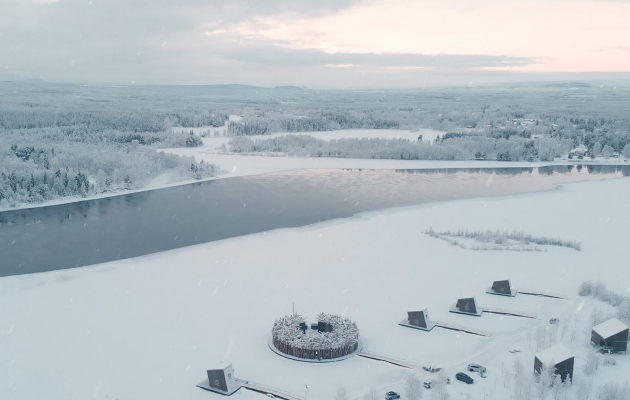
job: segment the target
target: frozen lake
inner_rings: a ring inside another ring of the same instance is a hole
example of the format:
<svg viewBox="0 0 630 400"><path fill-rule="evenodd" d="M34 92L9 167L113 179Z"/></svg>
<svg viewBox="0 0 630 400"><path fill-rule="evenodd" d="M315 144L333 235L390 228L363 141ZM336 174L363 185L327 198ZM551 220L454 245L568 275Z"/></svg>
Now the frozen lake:
<svg viewBox="0 0 630 400"><path fill-rule="evenodd" d="M2 257L0 276L15 275L77 267L148 254L181 247L281 228L302 226L326 220L351 216L356 213L387 208L458 199L524 193L552 189L560 183L630 176L630 166L559 166L532 168L442 169L410 170L304 170L218 180L75 203L5 212L0 212L0 253Z"/></svg>

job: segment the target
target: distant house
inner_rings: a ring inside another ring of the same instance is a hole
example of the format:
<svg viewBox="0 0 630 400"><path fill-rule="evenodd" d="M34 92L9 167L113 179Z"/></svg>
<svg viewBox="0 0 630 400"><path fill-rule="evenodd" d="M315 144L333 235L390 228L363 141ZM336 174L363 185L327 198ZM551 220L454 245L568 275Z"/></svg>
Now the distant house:
<svg viewBox="0 0 630 400"><path fill-rule="evenodd" d="M563 382L567 379L567 375L573 382L574 356L564 345L559 344L535 354L534 367L535 373L542 374L543 368L555 368L555 373L560 376Z"/></svg>
<svg viewBox="0 0 630 400"><path fill-rule="evenodd" d="M451 312L460 313L464 314L471 315L481 316L483 310L477 306L476 300L475 296L470 298L462 298L458 300L454 307L450 310Z"/></svg>
<svg viewBox="0 0 630 400"><path fill-rule="evenodd" d="M233 393L242 386L237 380L234 375L234 370L231 364L222 369L212 369L207 371L208 380L196 386L219 393L229 395Z"/></svg>
<svg viewBox="0 0 630 400"><path fill-rule="evenodd" d="M629 333L629 327L615 317L611 319L593 327L591 335L591 341L595 346L600 346L602 350L617 353L626 353L627 349Z"/></svg>
<svg viewBox="0 0 630 400"><path fill-rule="evenodd" d="M515 296L516 292L512 291L511 285L509 280L502 280L498 281L494 281L492 287L486 293L506 296Z"/></svg>
<svg viewBox="0 0 630 400"><path fill-rule="evenodd" d="M579 145L579 146L571 150L570 153L573 156L585 156L588 152L588 148L584 145Z"/></svg>

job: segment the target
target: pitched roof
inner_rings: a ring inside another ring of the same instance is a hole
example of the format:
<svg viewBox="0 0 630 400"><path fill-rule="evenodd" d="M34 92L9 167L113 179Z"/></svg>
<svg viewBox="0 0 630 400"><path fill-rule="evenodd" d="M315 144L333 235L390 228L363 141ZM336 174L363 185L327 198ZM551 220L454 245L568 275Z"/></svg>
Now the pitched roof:
<svg viewBox="0 0 630 400"><path fill-rule="evenodd" d="M536 358L540 361L546 366L550 366L551 362L555 365L564 361L574 356L567 348L560 344L558 344L540 352L535 354Z"/></svg>
<svg viewBox="0 0 630 400"><path fill-rule="evenodd" d="M629 328L617 318L613 318L593 327L593 330L603 338L608 338L617 334Z"/></svg>

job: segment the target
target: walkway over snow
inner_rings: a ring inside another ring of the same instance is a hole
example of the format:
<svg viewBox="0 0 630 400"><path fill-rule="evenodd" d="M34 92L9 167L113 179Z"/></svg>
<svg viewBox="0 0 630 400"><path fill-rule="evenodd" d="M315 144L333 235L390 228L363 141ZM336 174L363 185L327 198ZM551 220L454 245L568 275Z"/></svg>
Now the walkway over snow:
<svg viewBox="0 0 630 400"><path fill-rule="evenodd" d="M528 318L535 319L537 318L536 314L513 310L498 308L494 308L484 307L483 312L505 315L523 317Z"/></svg>
<svg viewBox="0 0 630 400"><path fill-rule="evenodd" d="M410 369L417 369L418 367L417 365L410 361L394 357L389 355L371 352L363 351L356 354L358 356L370 359L389 363L398 366Z"/></svg>
<svg viewBox="0 0 630 400"><path fill-rule="evenodd" d="M281 390L279 389L257 383L248 381L242 385L242 387L265 395L270 394L276 398L288 400L303 400L303 397L298 396Z"/></svg>
<svg viewBox="0 0 630 400"><path fill-rule="evenodd" d="M562 299L566 299L568 298L564 295L556 293L549 292L545 292L533 290L523 289L519 289L515 291L517 292L515 293L522 293L520 294L539 296L554 298Z"/></svg>
<svg viewBox="0 0 630 400"><path fill-rule="evenodd" d="M487 337L491 337L493 335L489 332L461 325L437 321L436 326L441 328L453 330L466 333Z"/></svg>

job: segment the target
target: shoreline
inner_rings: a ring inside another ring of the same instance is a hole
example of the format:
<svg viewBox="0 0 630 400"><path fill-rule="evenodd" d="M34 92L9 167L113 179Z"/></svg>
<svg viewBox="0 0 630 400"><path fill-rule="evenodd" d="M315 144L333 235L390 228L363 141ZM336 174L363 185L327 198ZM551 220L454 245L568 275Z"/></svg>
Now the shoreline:
<svg viewBox="0 0 630 400"><path fill-rule="evenodd" d="M412 160L308 157L269 156L257 155L240 155L225 153L217 153L209 149L209 144L196 148L170 148L157 150L179 155L194 156L198 162L213 163L225 172L213 177L196 180L192 179L153 186L151 183L142 188L94 194L84 197L68 197L46 201L35 204L24 203L14 207L0 207L0 213L68 204L113 197L210 181L235 177L254 176L300 170L317 169L356 169L379 170L414 169L446 169L469 168L536 168L549 166L578 165L619 166L628 166L622 160L606 162L564 160L544 162L529 162L517 161L513 162L480 160ZM159 175L154 180L160 179Z"/></svg>

